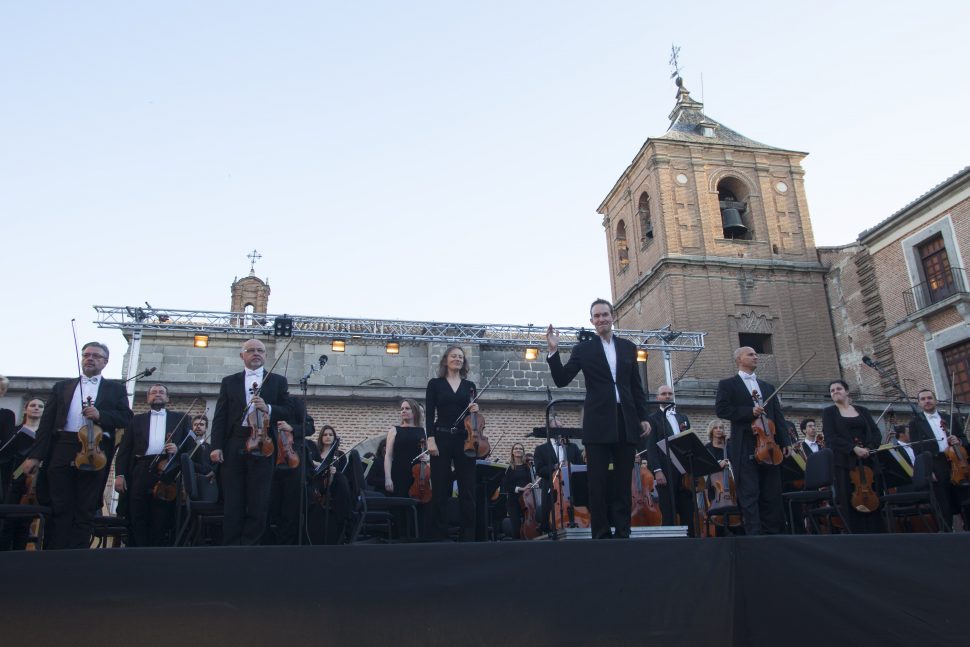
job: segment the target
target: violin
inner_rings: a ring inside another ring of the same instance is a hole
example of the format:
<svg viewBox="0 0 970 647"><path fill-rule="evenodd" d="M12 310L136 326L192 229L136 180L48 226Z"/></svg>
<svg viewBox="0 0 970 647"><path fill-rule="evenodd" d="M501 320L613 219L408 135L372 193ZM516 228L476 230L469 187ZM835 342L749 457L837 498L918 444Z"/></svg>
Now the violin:
<svg viewBox="0 0 970 647"><path fill-rule="evenodd" d="M730 463L726 468L718 473L711 474L708 481L715 491L714 499L709 508L709 512L714 512L727 508L737 507L736 486L730 468ZM736 528L741 526L743 522L740 514L728 515L717 514L709 517L714 525L726 528Z"/></svg>
<svg viewBox="0 0 970 647"><path fill-rule="evenodd" d="M463 448L464 454L468 457L482 459L487 457L491 451L491 447L487 437L483 433L485 426L485 419L479 412L469 412L464 421L464 425L466 432L466 438ZM475 403L475 392L472 388L470 405Z"/></svg>
<svg viewBox="0 0 970 647"><path fill-rule="evenodd" d="M427 449L427 444L426 439L421 439L420 444L421 452L411 470L412 476L412 483L408 492L409 496L423 504L430 503L432 496L432 486L430 476L430 467L429 462L421 460Z"/></svg>
<svg viewBox="0 0 970 647"><path fill-rule="evenodd" d="M287 470L291 470L300 466L300 458L294 449L293 431L278 427L276 440L277 444L276 469Z"/></svg>
<svg viewBox="0 0 970 647"><path fill-rule="evenodd" d="M751 430L755 437L756 443L754 455L757 463L768 465L780 465L784 457L781 449L775 440L776 436L775 423L762 413L751 425ZM755 405L762 407L766 406L758 391L754 390L751 394Z"/></svg>
<svg viewBox="0 0 970 647"><path fill-rule="evenodd" d="M36 488L37 484L37 480L39 472L33 472L35 473L25 475L25 491L19 501L20 505L30 505L35 506L39 505Z"/></svg>
<svg viewBox="0 0 970 647"><path fill-rule="evenodd" d="M167 470L171 461L171 456L163 450L163 452L157 456L153 462L156 472L159 476L163 475ZM165 445L171 444L175 432L174 430L168 434L165 441Z"/></svg>
<svg viewBox="0 0 970 647"><path fill-rule="evenodd" d="M857 465L850 474L853 491L851 498L851 506L856 510L863 513L875 512L880 507L880 499L873 489L874 478L872 469L864 464L862 457L857 457ZM856 438L856 447L863 447L862 442Z"/></svg>
<svg viewBox="0 0 970 647"><path fill-rule="evenodd" d="M658 503L653 497L653 492L655 485L655 478L646 460L640 459L635 462L632 474L632 493L631 526L662 526L662 515Z"/></svg>
<svg viewBox="0 0 970 647"><path fill-rule="evenodd" d="M250 431L250 435L247 439L245 445L245 451L251 455L262 456L266 457L271 456L274 450L274 444L268 433L270 421L269 416L258 408L248 415L247 421ZM259 395L259 388L255 382L249 392L255 397Z"/></svg>
<svg viewBox="0 0 970 647"><path fill-rule="evenodd" d="M951 470L950 482L954 485L965 485L970 482L970 463L968 463L968 455L966 450L961 444L953 445L948 445L944 453L950 464ZM948 439L952 436L945 421L941 418L940 422L942 428Z"/></svg>
<svg viewBox="0 0 970 647"><path fill-rule="evenodd" d="M576 527L586 528L590 526L590 513L587 507L573 505L571 494L571 473L569 461L563 461L553 474L552 483L553 521L556 528Z"/></svg>
<svg viewBox="0 0 970 647"><path fill-rule="evenodd" d="M175 500L177 495L177 485L173 482L167 482L160 480L157 481L153 487L152 492L154 498L161 501L170 502Z"/></svg>
<svg viewBox="0 0 970 647"><path fill-rule="evenodd" d="M92 420L85 417L83 427L77 434L82 447L77 454L74 461L76 468L81 471L99 471L106 466L107 458L101 446L101 441L103 437L103 429ZM85 402L87 407L93 406L93 399L89 395Z"/></svg>

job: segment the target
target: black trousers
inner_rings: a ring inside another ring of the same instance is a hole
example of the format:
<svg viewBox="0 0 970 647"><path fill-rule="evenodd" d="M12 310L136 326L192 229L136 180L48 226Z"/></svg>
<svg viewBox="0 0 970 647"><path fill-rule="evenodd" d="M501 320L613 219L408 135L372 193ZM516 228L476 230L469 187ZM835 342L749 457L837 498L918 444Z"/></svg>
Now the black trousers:
<svg viewBox="0 0 970 647"><path fill-rule="evenodd" d="M455 433L446 430L438 429L434 435L439 452L439 456L431 458L432 500L434 527L434 539L448 539L448 508L447 504L453 493L452 483L457 479L458 487L462 536L463 541L474 541L476 536L475 469L475 459L465 456L463 448L466 435L463 429Z"/></svg>
<svg viewBox="0 0 970 647"><path fill-rule="evenodd" d="M269 510L269 524L276 527L275 535L265 537L263 543L281 545L291 545L296 544L298 540L302 482L301 478L302 470L306 468L301 465L294 469L277 469L274 465Z"/></svg>
<svg viewBox="0 0 970 647"><path fill-rule="evenodd" d="M99 471L82 471L77 469L73 462L80 446L75 433L57 432L54 440L47 475L52 516L45 530L46 549L89 548L91 543L93 518L101 508L107 467ZM104 439L101 447L110 455L111 441Z"/></svg>
<svg viewBox="0 0 970 647"><path fill-rule="evenodd" d="M131 531L130 542L132 546L141 547L171 545L168 537L174 526L175 501L164 501L156 499L151 492L158 479L151 466L154 456L149 456L135 461L130 476L128 499L128 512Z"/></svg>
<svg viewBox="0 0 970 647"><path fill-rule="evenodd" d="M784 529L784 509L782 499L782 482L780 466L758 465L753 457L748 457L752 451L744 451L744 457L739 463L735 471L738 504L742 511L745 535L780 534Z"/></svg>
<svg viewBox="0 0 970 647"><path fill-rule="evenodd" d="M657 486L658 500L663 519L663 525L678 525L677 514L681 525L687 525L689 536L695 536L695 517L694 517L690 491L683 487L682 476L674 469L670 470L664 469L664 474L667 479L668 485L664 486ZM670 489L673 488L673 497L674 505L672 508Z"/></svg>
<svg viewBox="0 0 970 647"><path fill-rule="evenodd" d="M246 440L245 436L234 436L229 438L224 451L224 463L220 471L224 497L223 543L227 545L258 545L267 527L267 519L274 467L274 456L254 456L243 452Z"/></svg>

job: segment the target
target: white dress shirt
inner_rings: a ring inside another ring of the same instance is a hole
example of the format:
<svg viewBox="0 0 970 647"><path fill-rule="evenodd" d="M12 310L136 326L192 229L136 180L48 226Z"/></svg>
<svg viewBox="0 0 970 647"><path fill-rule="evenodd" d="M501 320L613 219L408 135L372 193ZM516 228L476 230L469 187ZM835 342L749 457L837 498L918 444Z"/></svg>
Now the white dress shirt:
<svg viewBox="0 0 970 647"><path fill-rule="evenodd" d="M163 452L165 441L167 414L165 409L161 409L163 410L150 412L149 440L145 455L157 455Z"/></svg>
<svg viewBox="0 0 970 647"><path fill-rule="evenodd" d="M940 452L944 452L948 448L947 434L943 431L942 424L942 419L938 410L931 414L923 412L937 441Z"/></svg>
<svg viewBox="0 0 970 647"><path fill-rule="evenodd" d="M85 419L82 414L82 410L89 398L92 403L96 402L102 378L99 376L90 377L82 376L74 392L66 419L64 431L76 433L85 425Z"/></svg>
<svg viewBox="0 0 970 647"><path fill-rule="evenodd" d="M617 359L614 335L610 335L610 341L605 341L601 336L600 338L613 379L616 401L618 404L620 401L620 394L616 385L617 375Z"/></svg>

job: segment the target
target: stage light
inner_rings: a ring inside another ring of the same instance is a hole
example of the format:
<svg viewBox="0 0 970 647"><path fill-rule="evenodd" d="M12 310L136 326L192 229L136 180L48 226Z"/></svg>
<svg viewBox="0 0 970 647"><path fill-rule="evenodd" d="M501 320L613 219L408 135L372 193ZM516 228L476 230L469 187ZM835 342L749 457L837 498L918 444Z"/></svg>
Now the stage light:
<svg viewBox="0 0 970 647"><path fill-rule="evenodd" d="M293 319L288 317L287 315L275 318L273 325L273 337L291 337L293 328Z"/></svg>
<svg viewBox="0 0 970 647"><path fill-rule="evenodd" d="M331 347L332 352L345 352L346 344L345 340L341 340L332 340Z"/></svg>
<svg viewBox="0 0 970 647"><path fill-rule="evenodd" d="M199 348L207 348L209 344L209 339L208 335L194 335L194 347Z"/></svg>
<svg viewBox="0 0 970 647"><path fill-rule="evenodd" d="M647 362L649 354L647 350L643 349L637 349L637 362Z"/></svg>
<svg viewBox="0 0 970 647"><path fill-rule="evenodd" d="M395 355L400 353L400 347L398 342L392 342L387 342L386 347L386 353L389 354Z"/></svg>
<svg viewBox="0 0 970 647"><path fill-rule="evenodd" d="M525 349L525 359L528 361L533 361L537 359L539 354L539 348L529 347Z"/></svg>

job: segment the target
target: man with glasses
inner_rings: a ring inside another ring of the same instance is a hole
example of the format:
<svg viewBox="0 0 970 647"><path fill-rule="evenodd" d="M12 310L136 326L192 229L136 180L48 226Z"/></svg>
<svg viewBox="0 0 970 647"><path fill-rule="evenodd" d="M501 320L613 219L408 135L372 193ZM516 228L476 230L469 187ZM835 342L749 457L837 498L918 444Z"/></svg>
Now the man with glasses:
<svg viewBox="0 0 970 647"><path fill-rule="evenodd" d="M109 352L107 346L99 342L89 342L83 346L81 354L81 377L57 382L49 395L34 443L23 465L24 473L34 474L43 461L47 475L52 513L46 534L46 549L90 548L93 517L101 506L110 461L100 470L80 470L75 465L75 458L82 446L77 434L84 429L88 420L101 427L103 431L101 446L107 456L113 455L115 430L130 427L132 415L123 383L104 379L101 374L108 362Z"/></svg>

